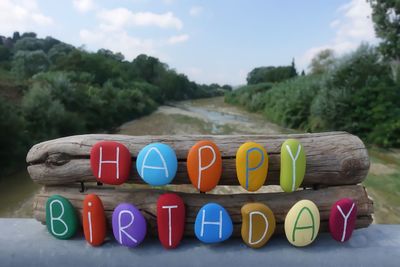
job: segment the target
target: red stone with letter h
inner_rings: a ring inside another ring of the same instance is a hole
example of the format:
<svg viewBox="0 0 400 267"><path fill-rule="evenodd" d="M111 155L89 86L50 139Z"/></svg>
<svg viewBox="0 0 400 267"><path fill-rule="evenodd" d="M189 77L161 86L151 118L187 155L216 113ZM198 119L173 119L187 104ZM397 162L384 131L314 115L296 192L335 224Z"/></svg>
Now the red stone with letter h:
<svg viewBox="0 0 400 267"><path fill-rule="evenodd" d="M90 152L90 161L91 167L93 174L99 182L106 184L117 185L123 184L129 178L131 167L131 156L129 151L126 146L120 143L112 141L102 141L95 144L92 148Z"/></svg>

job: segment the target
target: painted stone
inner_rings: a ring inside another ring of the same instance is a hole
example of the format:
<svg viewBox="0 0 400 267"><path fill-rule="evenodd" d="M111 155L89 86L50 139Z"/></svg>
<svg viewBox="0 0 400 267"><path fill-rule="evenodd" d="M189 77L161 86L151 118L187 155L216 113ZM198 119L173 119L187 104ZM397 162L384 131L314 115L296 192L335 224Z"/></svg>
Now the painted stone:
<svg viewBox="0 0 400 267"><path fill-rule="evenodd" d="M265 245L271 237L275 231L276 223L275 217L271 209L267 206L261 203L251 203L243 205L241 209L242 219L241 235L244 242L250 247L255 248L259 248Z"/></svg>
<svg viewBox="0 0 400 267"><path fill-rule="evenodd" d="M122 184L127 181L129 177L131 168L131 156L129 151L126 146L120 143L112 141L102 141L97 143L91 148L90 155L90 161L92 172L98 181L107 184L118 185Z"/></svg>
<svg viewBox="0 0 400 267"><path fill-rule="evenodd" d="M266 150L259 144L252 142L246 142L239 147L236 154L236 170L238 179L241 186L245 189L249 191L255 191L259 189L264 184L267 177L268 167L268 156Z"/></svg>
<svg viewBox="0 0 400 267"><path fill-rule="evenodd" d="M216 144L211 141L200 141L193 146L189 151L187 158L187 169L189 177L193 186L202 192L207 192L213 189L218 183L221 176L222 170L222 161L220 152Z"/></svg>
<svg viewBox="0 0 400 267"><path fill-rule="evenodd" d="M139 152L136 163L137 170L141 178L147 183L154 186L160 186L168 184L172 181L175 176L177 169L178 164L176 155L173 149L169 146L165 144L157 143L153 143L146 146Z"/></svg>
<svg viewBox="0 0 400 267"><path fill-rule="evenodd" d="M291 244L295 246L300 247L306 246L312 243L316 238L318 234L320 223L320 216L319 211L317 207L312 201L308 200L300 200L290 209L286 216L284 224L285 233L288 240Z"/></svg>
<svg viewBox="0 0 400 267"><path fill-rule="evenodd" d="M78 227L78 220L76 212L69 200L59 195L53 195L48 198L46 205L46 223L48 231L55 237L59 239L69 239L74 236L77 231Z"/></svg>
<svg viewBox="0 0 400 267"><path fill-rule="evenodd" d="M205 243L216 243L224 241L228 239L232 235L233 229L233 224L231 219L228 213L221 205L214 203L208 203L201 208L198 213L196 217L195 224L195 234L197 238L201 241Z"/></svg>
<svg viewBox="0 0 400 267"><path fill-rule="evenodd" d="M83 211L82 215L83 227L84 235L87 242L93 246L97 246L101 245L104 241L106 236L106 218L103 205L101 200L96 194L90 194L85 196L83 203Z"/></svg>
<svg viewBox="0 0 400 267"><path fill-rule="evenodd" d="M331 234L334 239L340 242L344 242L350 239L355 226L357 215L357 207L353 200L348 198L344 198L337 201L332 207L330 212L329 223L329 229Z"/></svg>
<svg viewBox="0 0 400 267"><path fill-rule="evenodd" d="M112 216L112 224L113 232L114 236L118 243L124 246L131 247L135 247L139 245L144 239L146 235L147 229L147 225L145 219L139 210L134 206L130 204L126 203L120 203L114 210Z"/></svg>
<svg viewBox="0 0 400 267"><path fill-rule="evenodd" d="M182 239L184 233L185 221L185 206L183 201L181 197L176 194L170 193L161 195L158 199L157 204L157 220L158 236L160 241L163 246L168 249L177 247Z"/></svg>
<svg viewBox="0 0 400 267"><path fill-rule="evenodd" d="M280 185L282 189L286 192L292 192L296 190L302 183L304 178L306 167L306 156L303 145L296 139L288 139L282 144L281 149L281 155L280 178Z"/></svg>

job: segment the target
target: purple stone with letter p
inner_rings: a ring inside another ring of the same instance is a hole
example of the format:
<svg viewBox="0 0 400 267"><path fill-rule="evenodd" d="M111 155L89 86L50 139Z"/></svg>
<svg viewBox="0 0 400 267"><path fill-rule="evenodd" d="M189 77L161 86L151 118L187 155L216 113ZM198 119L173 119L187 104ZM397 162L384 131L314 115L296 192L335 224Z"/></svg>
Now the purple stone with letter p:
<svg viewBox="0 0 400 267"><path fill-rule="evenodd" d="M138 209L134 206L130 204L126 203L120 203L114 210L112 216L112 224L113 232L114 236L118 243L124 246L131 247L135 247L141 243L144 239L146 235L147 229L146 220Z"/></svg>

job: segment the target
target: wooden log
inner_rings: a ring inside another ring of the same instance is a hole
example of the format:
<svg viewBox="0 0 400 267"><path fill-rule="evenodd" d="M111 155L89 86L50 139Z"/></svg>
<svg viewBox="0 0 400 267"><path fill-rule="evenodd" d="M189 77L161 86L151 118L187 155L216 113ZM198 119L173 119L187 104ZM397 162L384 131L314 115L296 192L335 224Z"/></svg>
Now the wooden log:
<svg viewBox="0 0 400 267"><path fill-rule="evenodd" d="M33 146L27 155L28 171L34 181L41 184L52 185L69 184L79 182L92 182L96 180L91 171L89 159L91 146L101 140L111 140L120 142L127 146L131 153L133 161L133 169L129 182L138 183L143 183L138 174L135 167L135 162L138 152L146 145L153 142L162 142L172 146L178 156L178 172L172 183L177 184L190 184L186 168L186 157L190 148L199 140L213 140L221 150L223 161L223 171L219 185L238 185L235 164L235 158L236 152L240 145L247 141L258 142L266 148L270 158L268 177L265 184L279 184L280 160L280 146L287 138L298 138L304 146L307 156L306 174L302 186L308 187L321 186L357 184L364 180L369 168L369 160L367 151L361 140L356 136L343 132L331 132L329 133L274 135L222 136L200 135L163 136L135 136L98 134L73 136L47 141Z"/></svg>
<svg viewBox="0 0 400 267"><path fill-rule="evenodd" d="M341 198L346 197L352 198L357 205L358 210L356 227L361 228L366 227L372 223L373 204L362 185L352 185L348 186L342 186L325 188L318 190L307 189L289 193L238 194L228 195L178 193L184 200L186 207L186 221L185 236L194 236L193 228L196 216L199 210L204 204L212 202L219 203L227 210L231 217L234 224L234 236L240 236L241 218L240 210L243 205L250 202L260 202L269 206L274 213L277 224L277 233L282 233L284 220L287 213L292 206L298 201L302 199L308 199L314 202L319 208L321 220L321 231L328 231L327 224L331 207L335 202ZM130 203L139 208L145 217L148 223L149 231L152 235L156 235L157 231L156 218L156 205L158 197L165 191L157 190L129 190L102 186L88 187L84 193L79 193L79 187L75 186L69 187L58 187L48 186L43 188L39 194L35 197L34 204L34 217L41 222L45 223L45 204L49 196L55 194L59 194L69 199L74 207L78 210L81 218L82 206L82 202L86 194L92 193L96 194L102 199L109 224L111 225L111 218L114 208L120 203L125 202Z"/></svg>

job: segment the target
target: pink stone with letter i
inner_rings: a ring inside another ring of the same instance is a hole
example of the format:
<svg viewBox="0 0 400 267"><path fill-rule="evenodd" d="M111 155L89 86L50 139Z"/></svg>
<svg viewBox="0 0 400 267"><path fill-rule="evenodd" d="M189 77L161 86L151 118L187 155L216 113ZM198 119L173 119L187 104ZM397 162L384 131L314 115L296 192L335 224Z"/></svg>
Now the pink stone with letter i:
<svg viewBox="0 0 400 267"><path fill-rule="evenodd" d="M357 206L354 201L348 198L342 198L333 205L331 209L329 220L329 229L331 234L334 239L340 242L344 242L349 240L355 227L356 220L357 216Z"/></svg>

